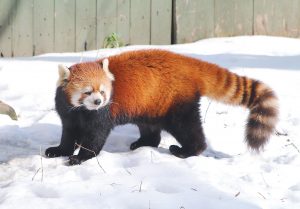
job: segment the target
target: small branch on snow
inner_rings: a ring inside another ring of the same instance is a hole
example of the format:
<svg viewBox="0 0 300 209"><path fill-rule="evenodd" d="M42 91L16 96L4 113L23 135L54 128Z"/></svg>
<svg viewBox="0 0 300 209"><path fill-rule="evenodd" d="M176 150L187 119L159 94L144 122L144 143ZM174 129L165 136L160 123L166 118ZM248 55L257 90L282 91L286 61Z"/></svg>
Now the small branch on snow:
<svg viewBox="0 0 300 209"><path fill-rule="evenodd" d="M127 169L124 170L130 175L132 175L132 173Z"/></svg>
<svg viewBox="0 0 300 209"><path fill-rule="evenodd" d="M139 189L139 192L141 192L142 188L142 181L141 181Z"/></svg>
<svg viewBox="0 0 300 209"><path fill-rule="evenodd" d="M132 193L135 192L141 192L142 190L142 184L143 182L141 180L139 187L139 189L137 190L133 190ZM139 186L137 185L133 186L135 187Z"/></svg>
<svg viewBox="0 0 300 209"><path fill-rule="evenodd" d="M266 197L259 192L256 192L264 199L266 199Z"/></svg>
<svg viewBox="0 0 300 209"><path fill-rule="evenodd" d="M299 154L300 152L300 151L298 147L293 143L289 143L291 144L286 144L285 147L289 146L293 146L297 151Z"/></svg>
<svg viewBox="0 0 300 209"><path fill-rule="evenodd" d="M288 136L288 133L282 132L277 131L279 130L275 130L275 135L278 136Z"/></svg>
<svg viewBox="0 0 300 209"><path fill-rule="evenodd" d="M219 111L221 112L216 112L216 114L220 115L224 114L228 114L228 112L226 111Z"/></svg>
<svg viewBox="0 0 300 209"><path fill-rule="evenodd" d="M44 171L43 166L42 154L42 150L40 145L40 154L41 168L42 175L41 178L41 182L43 182Z"/></svg>
<svg viewBox="0 0 300 209"><path fill-rule="evenodd" d="M34 179L37 174L41 169L42 168L38 168L33 177L32 176L32 181L34 181Z"/></svg>
<svg viewBox="0 0 300 209"><path fill-rule="evenodd" d="M212 102L213 101L210 101L207 108L204 116L203 123L207 122L206 121L206 118L208 111L209 108Z"/></svg>
<svg viewBox="0 0 300 209"><path fill-rule="evenodd" d="M240 194L240 190L236 195L235 193L235 197L238 197Z"/></svg>
<svg viewBox="0 0 300 209"><path fill-rule="evenodd" d="M99 166L102 170L105 174L106 172L102 166L101 165L99 161L95 152L94 151L84 147L83 146L76 143L75 142L76 147L77 145L78 147L93 153L96 159Z"/></svg>
<svg viewBox="0 0 300 209"><path fill-rule="evenodd" d="M288 199L286 198L281 198L280 201L282 202L284 202Z"/></svg>
<svg viewBox="0 0 300 209"><path fill-rule="evenodd" d="M112 186L114 188L116 186L120 186L122 184L112 183L109 185Z"/></svg>
<svg viewBox="0 0 300 209"><path fill-rule="evenodd" d="M37 169L37 170L32 178L32 181L34 181L35 177L37 174L37 172L38 174L40 170L41 172L41 182L43 182L44 171L43 166L42 156L41 145L40 147L40 157L41 167Z"/></svg>
<svg viewBox="0 0 300 209"><path fill-rule="evenodd" d="M270 186L266 181L264 177L263 173L261 173L261 176L264 182L267 187L271 187Z"/></svg>

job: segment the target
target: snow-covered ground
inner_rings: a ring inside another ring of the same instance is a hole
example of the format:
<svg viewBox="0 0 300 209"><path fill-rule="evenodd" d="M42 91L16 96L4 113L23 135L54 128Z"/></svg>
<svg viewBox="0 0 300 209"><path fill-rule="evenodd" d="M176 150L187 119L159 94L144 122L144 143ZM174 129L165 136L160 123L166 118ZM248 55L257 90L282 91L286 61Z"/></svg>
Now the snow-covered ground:
<svg viewBox="0 0 300 209"><path fill-rule="evenodd" d="M60 142L61 126L60 121L54 110L54 96L58 63L69 65L77 62L91 60L128 50L150 47L151 46L133 46L120 49L110 49L78 53L49 54L25 58L0 59L0 99L14 107L19 115L19 121L12 121L8 116L0 115L0 208L11 209L31 208L46 209L96 208L127 209L216 209L235 208L248 209L269 208L276 209L283 208L287 209L300 208L300 72L300 39L294 39L259 36L209 39L190 44L167 46L160 47L222 65L239 74L256 78L270 85L276 92L280 100L280 121L276 129L280 134L272 137L262 153L258 154L248 151L243 138L247 110L215 103L204 98L201 102L201 112L209 148L200 156L181 160L169 154L168 146L177 142L167 133L163 133L162 142L159 148L145 147L129 152L129 145L139 137L136 126L128 125L115 128L99 156L88 161L79 166L66 166L66 158L49 159L44 156L44 150L50 146L56 145ZM98 166L97 159L105 171Z"/></svg>

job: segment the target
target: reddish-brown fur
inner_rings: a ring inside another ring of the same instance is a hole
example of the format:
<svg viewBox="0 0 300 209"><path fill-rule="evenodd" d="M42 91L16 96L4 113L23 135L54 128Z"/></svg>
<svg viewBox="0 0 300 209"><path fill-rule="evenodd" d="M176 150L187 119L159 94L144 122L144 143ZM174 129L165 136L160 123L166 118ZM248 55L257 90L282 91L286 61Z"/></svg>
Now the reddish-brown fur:
<svg viewBox="0 0 300 209"><path fill-rule="evenodd" d="M186 101L193 97L198 90L201 96L207 96L214 99L228 104L248 106L251 90L253 80L245 77L241 77L217 65L166 51L158 50L140 50L109 57L109 69L115 77L113 101L117 101L121 106L115 104L112 108L113 115L117 115L120 111L132 116L143 114L151 116L163 116L174 103L178 103L182 100ZM246 95L243 102L243 94L247 94ZM264 86L261 82L259 85ZM246 85L242 85L244 81Z"/></svg>

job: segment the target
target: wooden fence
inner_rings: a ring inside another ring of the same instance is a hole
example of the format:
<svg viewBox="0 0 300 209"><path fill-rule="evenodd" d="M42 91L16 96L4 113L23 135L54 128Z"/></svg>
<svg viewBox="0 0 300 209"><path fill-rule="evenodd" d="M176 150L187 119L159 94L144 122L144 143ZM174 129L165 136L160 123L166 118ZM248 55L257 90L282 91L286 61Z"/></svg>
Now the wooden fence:
<svg viewBox="0 0 300 209"><path fill-rule="evenodd" d="M173 3L175 4L174 15L175 21L173 35L174 33L173 43L182 43L189 42L205 38L212 37L234 36L241 35L264 35L283 36L300 38L300 0L175 0Z"/></svg>
<svg viewBox="0 0 300 209"><path fill-rule="evenodd" d="M273 35L295 37L300 37L300 0L0 0L0 50L1 56L30 56L50 52L70 52L97 49L102 47L104 38L114 32L118 34L125 44L165 44L190 42L205 38L212 37L243 35Z"/></svg>
<svg viewBox="0 0 300 209"><path fill-rule="evenodd" d="M121 37L125 44L171 44L171 17L172 0L70 0L0 0L0 50L2 56L29 56L49 52L68 52L90 50L103 47L103 39L114 31Z"/></svg>

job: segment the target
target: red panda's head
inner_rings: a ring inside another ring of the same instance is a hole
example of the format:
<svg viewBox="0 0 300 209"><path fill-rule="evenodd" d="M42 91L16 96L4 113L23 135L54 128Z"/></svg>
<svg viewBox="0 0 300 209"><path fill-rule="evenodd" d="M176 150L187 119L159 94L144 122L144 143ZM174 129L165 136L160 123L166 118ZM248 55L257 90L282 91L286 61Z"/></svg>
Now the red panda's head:
<svg viewBox="0 0 300 209"><path fill-rule="evenodd" d="M62 86L67 96L69 103L75 107L83 106L89 110L97 110L107 105L110 101L112 90L112 82L114 79L114 77L109 70L108 65L109 64L108 59L104 59L101 63L96 62L92 62L76 64L70 67L70 69L62 65L59 65L59 79L56 86Z"/></svg>

